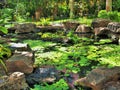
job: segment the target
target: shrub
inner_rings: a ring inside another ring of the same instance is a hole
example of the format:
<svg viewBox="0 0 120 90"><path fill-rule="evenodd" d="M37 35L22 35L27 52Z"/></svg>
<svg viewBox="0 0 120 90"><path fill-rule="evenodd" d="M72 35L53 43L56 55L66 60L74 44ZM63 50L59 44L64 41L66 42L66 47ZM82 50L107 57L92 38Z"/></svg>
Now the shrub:
<svg viewBox="0 0 120 90"><path fill-rule="evenodd" d="M109 19L115 21L119 21L119 19L118 12L116 11L110 11L112 12L108 12L108 15Z"/></svg>
<svg viewBox="0 0 120 90"><path fill-rule="evenodd" d="M113 21L120 21L120 13L117 11L112 11L108 12L105 10L101 10L100 12L99 10L98 16L99 18L103 18L112 20Z"/></svg>
<svg viewBox="0 0 120 90"><path fill-rule="evenodd" d="M106 10L102 10L98 12L98 16L99 18L103 18L108 19L109 17Z"/></svg>

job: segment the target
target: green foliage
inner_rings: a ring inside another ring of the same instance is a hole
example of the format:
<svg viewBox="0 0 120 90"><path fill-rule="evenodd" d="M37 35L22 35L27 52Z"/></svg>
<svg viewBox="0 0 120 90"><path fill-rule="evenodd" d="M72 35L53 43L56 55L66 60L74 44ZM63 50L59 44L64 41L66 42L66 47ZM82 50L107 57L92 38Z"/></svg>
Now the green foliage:
<svg viewBox="0 0 120 90"><path fill-rule="evenodd" d="M109 20L116 21L120 21L120 16L119 18L120 14L118 11L112 11L108 12L105 10L101 10L100 12L99 10L98 17L100 18L111 19Z"/></svg>
<svg viewBox="0 0 120 90"><path fill-rule="evenodd" d="M3 67L6 73L7 71L7 69L5 64L3 60L6 58L10 57L11 55L11 51L7 48L0 44L0 63Z"/></svg>
<svg viewBox="0 0 120 90"><path fill-rule="evenodd" d="M0 31L1 31L5 34L9 33L8 32L8 30L4 27L0 26Z"/></svg>
<svg viewBox="0 0 120 90"><path fill-rule="evenodd" d="M79 43L79 39L80 40L78 36L73 33L75 32L71 30L70 32L69 30L69 33L67 35L68 38L74 42L72 43L76 43L74 44Z"/></svg>
<svg viewBox="0 0 120 90"><path fill-rule="evenodd" d="M45 86L39 85L35 85L35 88L33 89L29 89L32 90L68 90L69 88L67 84L64 79L60 79L59 81L51 85L45 84Z"/></svg>
<svg viewBox="0 0 120 90"><path fill-rule="evenodd" d="M13 20L13 14L14 10L9 8L3 8L5 9L0 9L0 19L2 22L0 23L7 23L9 21Z"/></svg>
<svg viewBox="0 0 120 90"><path fill-rule="evenodd" d="M120 21L120 17L119 16L118 17L119 13L118 11L110 11L112 12L108 12L108 16L110 20L116 21Z"/></svg>
<svg viewBox="0 0 120 90"><path fill-rule="evenodd" d="M45 26L50 25L50 18L40 18L40 21L35 24Z"/></svg>
<svg viewBox="0 0 120 90"><path fill-rule="evenodd" d="M102 10L98 12L98 17L101 18L108 19L109 17L106 10Z"/></svg>

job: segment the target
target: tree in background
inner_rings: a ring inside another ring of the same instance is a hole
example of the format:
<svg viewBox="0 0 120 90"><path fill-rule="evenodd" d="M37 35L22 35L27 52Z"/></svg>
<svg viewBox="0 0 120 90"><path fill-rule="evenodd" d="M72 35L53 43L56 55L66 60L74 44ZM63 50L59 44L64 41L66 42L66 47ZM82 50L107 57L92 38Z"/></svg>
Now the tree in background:
<svg viewBox="0 0 120 90"><path fill-rule="evenodd" d="M70 12L70 18L74 18L74 0L69 0L69 4Z"/></svg>
<svg viewBox="0 0 120 90"><path fill-rule="evenodd" d="M112 11L112 0L106 0L106 9L107 13L108 11Z"/></svg>

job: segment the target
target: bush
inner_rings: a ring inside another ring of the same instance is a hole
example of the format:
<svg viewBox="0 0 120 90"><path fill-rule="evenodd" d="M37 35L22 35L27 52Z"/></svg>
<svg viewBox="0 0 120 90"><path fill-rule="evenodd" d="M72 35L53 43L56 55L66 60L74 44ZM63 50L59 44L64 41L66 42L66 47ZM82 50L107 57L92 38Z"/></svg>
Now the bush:
<svg viewBox="0 0 120 90"><path fill-rule="evenodd" d="M101 18L109 19L109 17L106 10L102 10L98 12L98 17Z"/></svg>
<svg viewBox="0 0 120 90"><path fill-rule="evenodd" d="M120 13L117 11L112 11L108 12L105 10L101 10L98 14L99 19L100 18L109 19L113 21L118 21L116 22L120 21Z"/></svg>
<svg viewBox="0 0 120 90"><path fill-rule="evenodd" d="M116 11L110 11L112 12L108 12L109 19L115 21L119 21L119 19L118 12Z"/></svg>

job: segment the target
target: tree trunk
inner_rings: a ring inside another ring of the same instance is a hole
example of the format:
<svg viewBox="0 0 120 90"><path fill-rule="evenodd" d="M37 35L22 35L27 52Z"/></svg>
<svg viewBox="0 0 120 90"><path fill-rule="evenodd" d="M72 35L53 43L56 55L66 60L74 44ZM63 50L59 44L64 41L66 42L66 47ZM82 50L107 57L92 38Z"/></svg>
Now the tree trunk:
<svg viewBox="0 0 120 90"><path fill-rule="evenodd" d="M112 0L106 0L106 9L107 13L108 11L112 11Z"/></svg>
<svg viewBox="0 0 120 90"><path fill-rule="evenodd" d="M74 0L69 0L69 4L70 12L70 18L74 18Z"/></svg>

